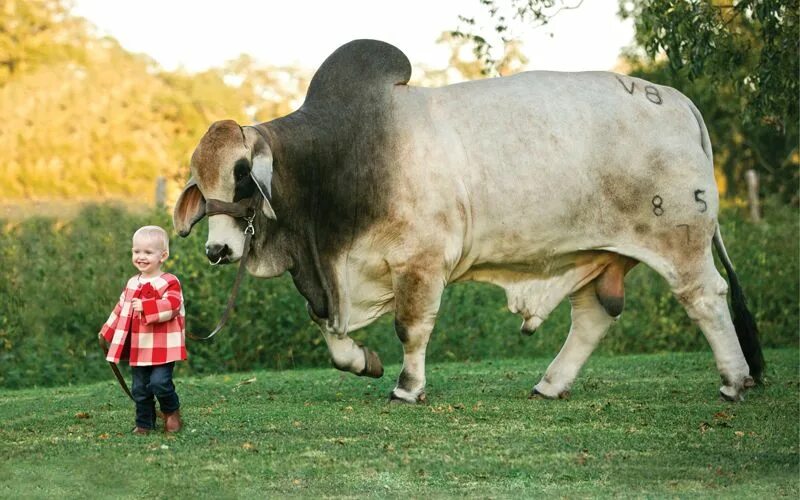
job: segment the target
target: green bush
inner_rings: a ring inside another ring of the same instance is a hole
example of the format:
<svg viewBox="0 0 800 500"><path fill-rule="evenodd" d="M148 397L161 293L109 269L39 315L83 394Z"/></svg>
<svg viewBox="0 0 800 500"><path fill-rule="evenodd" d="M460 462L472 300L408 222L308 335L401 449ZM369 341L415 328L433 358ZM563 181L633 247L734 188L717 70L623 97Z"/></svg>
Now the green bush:
<svg viewBox="0 0 800 500"><path fill-rule="evenodd" d="M111 377L95 336L110 312L128 277L135 272L130 261L130 238L135 229L149 223L171 228L170 215L160 210L144 214L129 213L119 207L99 205L86 208L69 223L49 218L31 218L18 223L0 222L0 385L7 387L45 386L87 382ZM189 361L181 366L181 373L212 373L269 368L280 369L329 365L328 352L321 335L307 316L304 303L287 275L270 281L248 277L242 286L235 311L224 330L210 343L188 341ZM723 236L761 330L762 345L769 347L796 347L798 343L798 278L799 268L797 211L792 207L768 203L765 223L756 226L746 221L738 209L727 209L721 215ZM531 338L518 334L521 319L507 311L503 290L488 285L471 283L448 287L427 354L430 361L542 356L555 356L569 329L569 307L566 300ZM646 266L637 266L626 279L627 309L599 347L605 353L629 353L708 349L705 339L672 296L665 282ZM164 268L178 276L184 285L188 330L198 335L211 331L223 310L237 268L209 266L203 254L205 234L202 225L188 239L172 238L170 258ZM352 336L377 350L386 364L402 360L402 348L393 331L391 317L386 317Z"/></svg>

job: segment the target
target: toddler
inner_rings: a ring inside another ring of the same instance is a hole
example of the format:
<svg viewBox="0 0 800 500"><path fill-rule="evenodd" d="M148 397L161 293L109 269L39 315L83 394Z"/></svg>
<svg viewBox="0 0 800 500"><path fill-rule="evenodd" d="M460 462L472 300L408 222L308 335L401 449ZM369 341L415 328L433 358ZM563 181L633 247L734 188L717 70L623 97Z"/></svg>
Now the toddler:
<svg viewBox="0 0 800 500"><path fill-rule="evenodd" d="M136 412L134 434L147 434L155 428L156 413L154 395L158 400L164 420L164 430L169 433L181 430L180 404L172 378L175 361L186 360L183 296L180 283L174 275L162 271L161 267L169 254L169 239L165 230L157 226L143 226L135 232L132 239L132 262L139 272L129 279L113 311L98 334L110 344L106 360L115 363L127 358L132 370L132 384L131 393L135 402Z"/></svg>

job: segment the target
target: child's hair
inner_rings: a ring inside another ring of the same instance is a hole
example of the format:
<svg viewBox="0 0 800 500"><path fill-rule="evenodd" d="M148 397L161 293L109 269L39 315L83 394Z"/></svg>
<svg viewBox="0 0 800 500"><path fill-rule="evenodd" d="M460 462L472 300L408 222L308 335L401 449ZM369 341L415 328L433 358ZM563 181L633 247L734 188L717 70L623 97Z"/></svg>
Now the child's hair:
<svg viewBox="0 0 800 500"><path fill-rule="evenodd" d="M133 235L132 240L134 240L138 237L144 237L148 239L157 241L162 244L162 248L169 254L169 237L166 231L161 227L153 225L140 227Z"/></svg>

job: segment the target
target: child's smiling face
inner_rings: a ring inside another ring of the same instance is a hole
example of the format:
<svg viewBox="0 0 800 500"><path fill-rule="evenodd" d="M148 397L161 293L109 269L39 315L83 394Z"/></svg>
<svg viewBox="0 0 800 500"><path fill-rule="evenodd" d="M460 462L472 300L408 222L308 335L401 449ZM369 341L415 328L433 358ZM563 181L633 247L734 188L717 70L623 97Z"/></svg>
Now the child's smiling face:
<svg viewBox="0 0 800 500"><path fill-rule="evenodd" d="M140 272L144 276L148 277L153 276L159 273L161 264L166 260L168 253L163 247L163 242L158 238L147 235L138 235L133 239L132 256L132 263Z"/></svg>

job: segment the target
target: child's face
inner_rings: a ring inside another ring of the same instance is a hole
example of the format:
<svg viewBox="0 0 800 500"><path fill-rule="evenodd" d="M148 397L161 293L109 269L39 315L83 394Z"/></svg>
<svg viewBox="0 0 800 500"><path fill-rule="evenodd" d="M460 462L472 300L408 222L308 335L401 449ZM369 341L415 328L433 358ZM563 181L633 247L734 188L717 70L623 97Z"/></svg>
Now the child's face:
<svg viewBox="0 0 800 500"><path fill-rule="evenodd" d="M163 248L163 243L156 238L152 238L140 236L133 240L132 255L132 261L134 266L144 275L151 275L159 272L161 264L165 261L168 255Z"/></svg>

